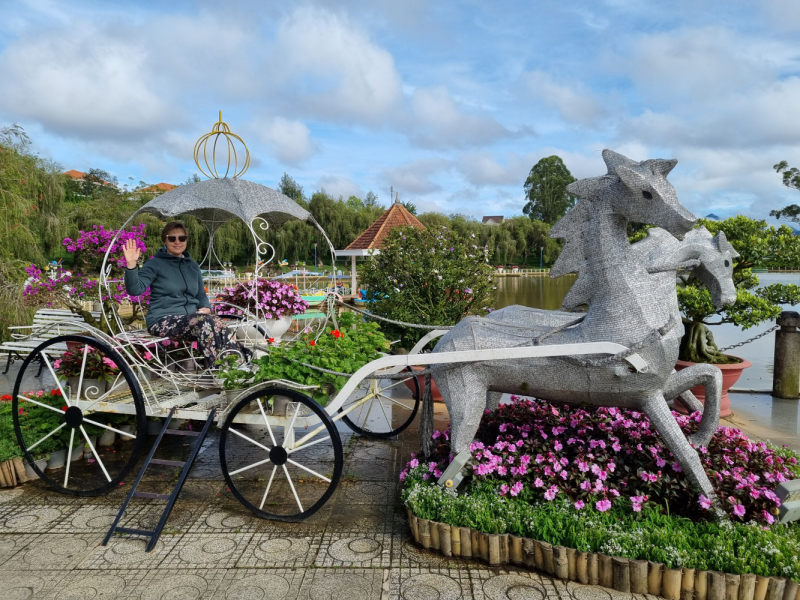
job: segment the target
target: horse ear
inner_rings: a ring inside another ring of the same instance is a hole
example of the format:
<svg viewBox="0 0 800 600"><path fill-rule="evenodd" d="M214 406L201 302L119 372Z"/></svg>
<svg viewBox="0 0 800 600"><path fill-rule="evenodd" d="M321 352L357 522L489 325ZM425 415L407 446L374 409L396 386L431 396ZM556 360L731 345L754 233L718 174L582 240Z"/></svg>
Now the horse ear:
<svg viewBox="0 0 800 600"><path fill-rule="evenodd" d="M715 238L720 251L728 251L733 259L734 258L741 256L728 241L723 231L720 230Z"/></svg>
<svg viewBox="0 0 800 600"><path fill-rule="evenodd" d="M579 198L586 198L591 195L592 192L598 189L598 178L589 178L585 179L582 179L569 184L566 188L566 192Z"/></svg>
<svg viewBox="0 0 800 600"><path fill-rule="evenodd" d="M602 156L608 170L608 174L614 174L617 167L621 165L632 167L638 166L639 163L609 149L603 149Z"/></svg>
<svg viewBox="0 0 800 600"><path fill-rule="evenodd" d="M639 173L624 165L620 165L615 168L615 173L620 179L625 186L637 192L644 188L646 183L644 177Z"/></svg>
<svg viewBox="0 0 800 600"><path fill-rule="evenodd" d="M659 173L665 177L669 174L678 163L677 159L656 159L652 161L652 168L655 173Z"/></svg>

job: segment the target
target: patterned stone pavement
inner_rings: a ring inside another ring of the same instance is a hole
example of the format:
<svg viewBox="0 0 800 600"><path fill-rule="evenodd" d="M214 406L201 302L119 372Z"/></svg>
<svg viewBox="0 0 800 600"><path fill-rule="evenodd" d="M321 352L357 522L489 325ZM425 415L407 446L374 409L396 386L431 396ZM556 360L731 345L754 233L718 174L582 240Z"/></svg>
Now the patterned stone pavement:
<svg viewBox="0 0 800 600"><path fill-rule="evenodd" d="M416 444L416 431L408 431L399 439L384 442L355 438L346 444L345 477L333 497L316 515L301 523L270 522L252 516L228 491L220 473L213 438L197 472L193 472L154 551L145 554L143 538L116 536L106 548L100 544L123 498L123 488L101 498L70 498L52 492L36 481L0 494L0 596L3 600L34 599L184 599L425 600L429 599L522 600L629 600L634 595L560 582L537 573L513 568L493 569L483 564L442 557L414 546L398 496L397 475ZM160 514L160 501L138 501L128 513L128 526L152 527ZM167 488L171 485L170 475L153 476L151 484Z"/></svg>

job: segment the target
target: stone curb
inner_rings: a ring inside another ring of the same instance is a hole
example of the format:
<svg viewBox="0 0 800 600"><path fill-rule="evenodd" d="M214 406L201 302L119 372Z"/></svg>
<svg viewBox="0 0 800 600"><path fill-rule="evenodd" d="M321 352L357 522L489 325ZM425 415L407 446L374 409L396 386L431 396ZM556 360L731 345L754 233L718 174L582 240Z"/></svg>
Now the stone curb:
<svg viewBox="0 0 800 600"><path fill-rule="evenodd" d="M575 581L582 584L597 585L626 593L649 594L672 600L800 600L800 588L797 582L777 577L764 577L751 574L742 575L685 568L669 569L663 563L614 557L599 553L590 553L508 534L488 534L465 527L452 527L446 524L419 518L407 507L407 514L414 541L424 549L437 552L444 556L483 560L491 566L510 564L536 569L562 580Z"/></svg>

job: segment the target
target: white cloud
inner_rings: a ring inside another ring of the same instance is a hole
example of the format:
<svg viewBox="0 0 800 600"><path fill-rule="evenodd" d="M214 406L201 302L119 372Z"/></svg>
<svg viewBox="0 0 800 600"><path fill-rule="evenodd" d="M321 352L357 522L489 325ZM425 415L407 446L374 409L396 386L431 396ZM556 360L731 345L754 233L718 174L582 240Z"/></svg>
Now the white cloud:
<svg viewBox="0 0 800 600"><path fill-rule="evenodd" d="M445 86L438 86L430 88L416 88L413 93L411 104L414 129L410 136L412 141L424 147L433 148L487 144L503 138L510 138L533 134L528 128L523 128L518 132L511 131L491 117L481 114L465 114L459 107Z"/></svg>
<svg viewBox="0 0 800 600"><path fill-rule="evenodd" d="M299 121L286 119L282 117L272 117L257 124L256 127L262 139L269 144L276 158L283 163L293 165L299 164L307 160L319 148L310 140L310 131L306 125Z"/></svg>
<svg viewBox="0 0 800 600"><path fill-rule="evenodd" d="M352 194L362 199L365 194L360 186L347 177L339 175L326 175L319 178L315 186L315 190L324 189L327 194L335 198L342 197L347 200Z"/></svg>
<svg viewBox="0 0 800 600"><path fill-rule="evenodd" d="M345 16L322 9L301 7L284 20L277 33L274 51L267 56L271 66L266 69L288 85L295 93L291 99L318 115L327 118L342 118L370 124L379 124L390 116L401 94L401 79L390 53L373 42L361 28Z"/></svg>
<svg viewBox="0 0 800 600"><path fill-rule="evenodd" d="M573 83L569 86L556 82L549 73L542 71L532 71L523 74L521 78L530 96L540 101L547 107L556 111L564 121L586 125L594 125L606 115L606 110L595 100L584 86L578 83Z"/></svg>
<svg viewBox="0 0 800 600"><path fill-rule="evenodd" d="M107 35L93 27L76 24L69 30L52 31L45 35L31 36L12 42L0 56L0 109L21 118L38 121L47 129L64 136L76 135L83 138L106 139L128 139L144 137L179 119L173 109L155 90L147 66L147 51L144 46L120 36Z"/></svg>
<svg viewBox="0 0 800 600"><path fill-rule="evenodd" d="M438 173L450 168L450 161L443 159L422 159L385 170L382 174L383 179L400 193L423 194L428 194L442 190L440 185L432 180L432 176Z"/></svg>

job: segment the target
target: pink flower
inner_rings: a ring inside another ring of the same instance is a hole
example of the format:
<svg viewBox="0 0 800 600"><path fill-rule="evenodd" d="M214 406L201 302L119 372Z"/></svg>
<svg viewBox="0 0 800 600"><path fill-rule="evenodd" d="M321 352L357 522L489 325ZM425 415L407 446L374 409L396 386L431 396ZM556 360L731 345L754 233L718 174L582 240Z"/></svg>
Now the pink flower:
<svg viewBox="0 0 800 600"><path fill-rule="evenodd" d="M586 480L580 483L580 488L585 491L591 490L591 486L590 481Z"/></svg>
<svg viewBox="0 0 800 600"><path fill-rule="evenodd" d="M57 359L53 364L53 366L55 369L59 369L61 365L62 360L61 359Z"/></svg>
<svg viewBox="0 0 800 600"><path fill-rule="evenodd" d="M542 479L537 477L535 480L533 485L537 488L543 487L544 485L544 481L543 483Z"/></svg>
<svg viewBox="0 0 800 600"><path fill-rule="evenodd" d="M744 506L740 504L736 504L733 509L733 512L735 516L739 517L743 517L746 511Z"/></svg>
<svg viewBox="0 0 800 600"><path fill-rule="evenodd" d="M558 492L558 488L554 485L553 485L545 492L544 496L546 500L551 501L553 500Z"/></svg>
<svg viewBox="0 0 800 600"><path fill-rule="evenodd" d="M505 496L508 492L509 491L509 487L505 484L502 484L500 487L500 495L501 495Z"/></svg>
<svg viewBox="0 0 800 600"><path fill-rule="evenodd" d="M516 496L522 491L523 487L523 483L519 481L517 481L511 488L511 494L512 496Z"/></svg>
<svg viewBox="0 0 800 600"><path fill-rule="evenodd" d="M104 357L102 362L106 365L112 368L117 368L117 366L114 362L114 361L107 357Z"/></svg>
<svg viewBox="0 0 800 600"><path fill-rule="evenodd" d="M198 349L198 345L196 341L194 341L193 343L192 341L191 348L194 350Z"/></svg>
<svg viewBox="0 0 800 600"><path fill-rule="evenodd" d="M775 519L774 518L768 511L764 510L761 511L763 519L767 522L767 523L771 525L773 524Z"/></svg>
<svg viewBox="0 0 800 600"><path fill-rule="evenodd" d="M414 458L409 462L408 466L413 469L419 466L419 462L418 459Z"/></svg>
<svg viewBox="0 0 800 600"><path fill-rule="evenodd" d="M574 508L577 508L575 509L580 510L584 508L585 507L585 503L581 500L579 500L574 503Z"/></svg>
<svg viewBox="0 0 800 600"><path fill-rule="evenodd" d="M603 512L605 512L611 508L611 501L606 499L605 499L597 502L596 501L595 507L598 511Z"/></svg>

